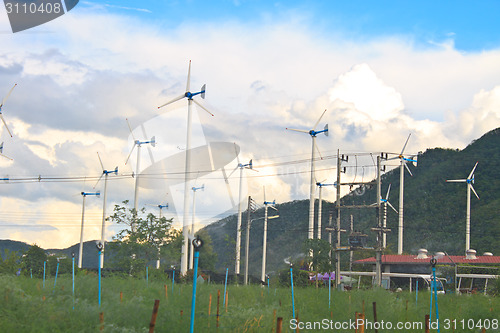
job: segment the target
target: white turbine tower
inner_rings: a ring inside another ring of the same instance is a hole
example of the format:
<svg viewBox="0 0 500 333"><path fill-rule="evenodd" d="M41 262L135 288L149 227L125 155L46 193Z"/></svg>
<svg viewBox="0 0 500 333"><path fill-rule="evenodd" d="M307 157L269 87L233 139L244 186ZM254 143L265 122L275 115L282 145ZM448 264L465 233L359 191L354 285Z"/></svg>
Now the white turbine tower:
<svg viewBox="0 0 500 333"><path fill-rule="evenodd" d="M135 180L134 203L134 208L137 214L138 212L138 200L139 182L140 168L141 146L144 144L149 144L154 148L156 145L155 135L148 141L141 141L136 139L133 133L128 119L126 119L128 127L134 141L133 146L125 162L125 166L126 165L135 147L137 146L137 156L135 176ZM135 231L135 223L133 223L131 227L132 231Z"/></svg>
<svg viewBox="0 0 500 333"><path fill-rule="evenodd" d="M469 175L466 179L448 180L445 181L448 182L465 182L467 185L467 194L466 227L466 247L465 249L466 251L470 249L470 202L471 196L470 191L472 190L476 197L479 199L479 197L473 187L474 181L474 172L478 164L478 162L477 161Z"/></svg>
<svg viewBox="0 0 500 333"><path fill-rule="evenodd" d="M323 116L326 112L326 109L319 118L311 130L308 131L306 130L287 128L285 129L289 130L306 133L310 135L312 139L312 147L311 166L310 189L310 194L309 217L309 221L308 238L313 240L314 236L314 204L315 196L314 198L315 190L315 153L317 149L316 146L316 135L322 133L328 136L328 124L326 124L323 130L317 131L315 130L321 120Z"/></svg>
<svg viewBox="0 0 500 333"><path fill-rule="evenodd" d="M403 209L404 203L403 205L404 199L404 168L408 171L411 176L413 176L408 166L407 167L407 162L412 162L417 167L417 160L416 156L410 156L410 158L405 157L404 152L411 134L410 133L404 145L400 154L396 157L390 159L400 159L400 182L399 205L399 213L398 211L399 216L398 231L398 253L400 256L403 252L403 235L404 225L403 218L404 214Z"/></svg>
<svg viewBox="0 0 500 333"><path fill-rule="evenodd" d="M99 191L98 191L93 193L87 192L81 192L82 198L83 196L82 212L81 233L80 238L79 251L78 264L78 268L82 268L83 256L83 243L84 225L85 205L86 196L93 195L97 197L101 196Z"/></svg>
<svg viewBox="0 0 500 333"><path fill-rule="evenodd" d="M200 190L204 191L205 186L203 185L200 187L192 187L193 194L192 215L192 220L190 233L191 239L194 239L194 234L195 234L194 230L195 220L195 211L196 197L196 193L199 189ZM189 269L193 269L194 265L194 247L192 243L193 242L190 242L190 246L189 265Z"/></svg>
<svg viewBox="0 0 500 333"><path fill-rule="evenodd" d="M116 176L118 171L118 166L113 170L111 171L105 170L101 159L99 155L99 153L97 153L102 170L102 173L98 180L94 186L94 188L96 187L99 182L102 178L104 175L104 183L103 206L102 223L101 232L101 242L103 246L105 245L105 231L106 213L107 185L108 175L113 172ZM101 268L103 268L104 260L104 247L101 252Z"/></svg>
<svg viewBox="0 0 500 333"><path fill-rule="evenodd" d="M238 207L237 229L236 246L235 270L235 274L238 275L240 274L241 246L241 235L242 213L242 209L241 205L242 199L242 193L243 185L242 187L243 171L245 169L249 169L255 171L259 171L254 169L253 168L253 163L251 159L247 164L242 164L237 153L237 160L238 164L234 170L230 174L228 178L239 168L240 170L239 186Z"/></svg>
<svg viewBox="0 0 500 333"><path fill-rule="evenodd" d="M183 98L187 98L188 102L187 127L186 145L185 170L184 197L183 224L183 244L181 254L181 268L180 272L182 275L186 275L188 264L188 254L189 234L188 230L189 196L189 182L191 178L191 163L190 159L191 141L192 113L192 104L193 102L213 116L214 115L192 97L199 95L203 98L205 97L206 84L202 86L201 91L194 93L190 91L190 78L191 62L190 60L189 65L186 89L185 93L158 107L160 108L173 103Z"/></svg>
<svg viewBox="0 0 500 333"><path fill-rule="evenodd" d="M2 121L10 136L12 137L12 134L10 130L7 125L2 113L2 108L4 104L12 92L13 90L17 85L17 82L10 90L8 93L3 99L0 105L0 118Z"/></svg>
<svg viewBox="0 0 500 333"><path fill-rule="evenodd" d="M317 238L320 239L321 239L322 218L322 188L326 186L336 186L336 184L328 184L320 182L317 182L316 185L318 186L319 190L319 196L318 215L318 225Z"/></svg>

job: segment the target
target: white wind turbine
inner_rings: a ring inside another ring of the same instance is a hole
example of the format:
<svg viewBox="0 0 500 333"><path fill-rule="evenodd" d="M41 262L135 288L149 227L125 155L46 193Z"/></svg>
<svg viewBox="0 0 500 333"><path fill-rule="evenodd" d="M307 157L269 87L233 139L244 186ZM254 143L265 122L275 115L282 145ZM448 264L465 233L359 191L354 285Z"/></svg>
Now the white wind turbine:
<svg viewBox="0 0 500 333"><path fill-rule="evenodd" d="M93 195L97 197L101 196L99 191L91 193L89 192L83 192L82 190L81 194L83 198L82 209L82 214L81 231L79 248L78 267L78 268L82 268L83 256L83 244L84 224L85 208L85 204L86 196Z"/></svg>
<svg viewBox="0 0 500 333"><path fill-rule="evenodd" d="M133 146L125 162L125 166L126 165L135 147L137 146L137 156L135 176L135 180L134 203L134 208L137 214L138 212L138 197L139 185L138 187L139 181L140 168L141 146L144 144L149 144L153 147L157 146L156 145L155 136L151 137L150 141L141 141L136 139L134 135L128 119L126 119L128 127L134 141ZM135 229L135 222L131 227L133 232Z"/></svg>
<svg viewBox="0 0 500 333"><path fill-rule="evenodd" d="M12 137L12 133L11 132L7 125L2 113L2 108L5 102L8 98L12 92L13 90L17 85L17 82L10 90L6 96L3 99L0 105L0 118L2 121L10 136Z"/></svg>
<svg viewBox="0 0 500 333"><path fill-rule="evenodd" d="M108 175L113 172L116 176L118 171L118 166L113 170L111 171L105 170L102 161L98 152L97 151L98 158L102 169L102 173L98 180L94 186L94 189L102 178L104 175L104 183L103 206L102 223L101 232L101 244L104 246L105 244L105 231L106 213L106 209L107 189L107 185ZM103 268L104 260L104 248L101 252L101 268Z"/></svg>
<svg viewBox="0 0 500 333"><path fill-rule="evenodd" d="M200 190L204 191L205 186L203 185L200 187L192 187L193 194L192 215L192 221L190 233L190 239L194 239L194 234L195 234L194 230L195 220L195 211L196 197L196 193L199 189ZM190 248L189 265L189 269L193 269L194 265L194 247L191 241L190 244Z"/></svg>
<svg viewBox="0 0 500 333"><path fill-rule="evenodd" d="M243 171L245 169L249 169L255 171L259 171L254 169L253 168L253 164L252 159L246 164L242 164L237 153L237 160L238 164L234 170L230 174L228 178L239 168L240 170L239 188L238 205L237 231L236 244L235 272L238 276L240 273L241 248L241 235L242 213L242 209L241 205L242 199L242 191L243 185L242 187Z"/></svg>
<svg viewBox="0 0 500 333"><path fill-rule="evenodd" d="M466 251L470 249L470 202L471 196L470 191L472 190L476 197L479 199L479 197L473 187L474 181L474 172L478 164L478 162L477 161L469 175L466 179L448 180L445 181L448 182L465 182L467 185L467 194L466 227L466 247L465 249Z"/></svg>
<svg viewBox="0 0 500 333"><path fill-rule="evenodd" d="M411 134L410 133L404 145L400 154L396 157L390 159L400 159L400 182L399 205L399 210L398 215L399 213L398 234L398 253L400 256L403 252L403 228L404 230L403 218L404 214L403 209L404 203L403 205L404 197L404 169L406 169L412 177L413 176L409 168L406 163L411 161L417 167L417 156L410 156L410 158L405 157L404 152Z"/></svg>
<svg viewBox="0 0 500 333"><path fill-rule="evenodd" d="M191 164L190 158L191 152L191 138L192 116L192 104L193 102L211 115L214 115L192 97L200 95L204 100L206 85L202 86L201 91L192 93L190 90L190 82L191 60L189 63L186 91L185 93L158 107L160 108L173 103L183 98L187 98L188 102L187 127L186 146L185 155L186 153L185 162L184 202L183 219L183 244L181 254L181 268L180 272L182 275L186 274L188 265L189 232L188 228L189 198L189 182L192 177L190 168Z"/></svg>
<svg viewBox="0 0 500 333"><path fill-rule="evenodd" d="M389 201L389 197L391 186L391 184L389 184L385 199L381 197L380 200L382 203L384 207L383 216L383 228L387 228L387 206L391 207L397 214L398 212ZM382 237L383 248L386 248L387 242L386 243L387 236L385 232L384 232ZM375 203L370 206L377 206L377 203Z"/></svg>
<svg viewBox="0 0 500 333"><path fill-rule="evenodd" d="M320 182L317 182L316 185L318 186L319 190L319 196L318 215L318 225L317 238L320 239L321 239L322 218L322 188L326 186L336 186L336 183L328 184Z"/></svg>
<svg viewBox="0 0 500 333"><path fill-rule="evenodd" d="M321 120L323 116L326 112L326 109L319 118L311 130L306 130L287 128L285 129L289 130L306 133L310 135L312 139L312 147L311 166L310 189L310 195L309 216L309 220L308 239L314 239L314 218L315 182L315 153L317 149L316 144L316 135L322 133L328 136L328 124L326 124L323 130L317 131L315 130Z"/></svg>

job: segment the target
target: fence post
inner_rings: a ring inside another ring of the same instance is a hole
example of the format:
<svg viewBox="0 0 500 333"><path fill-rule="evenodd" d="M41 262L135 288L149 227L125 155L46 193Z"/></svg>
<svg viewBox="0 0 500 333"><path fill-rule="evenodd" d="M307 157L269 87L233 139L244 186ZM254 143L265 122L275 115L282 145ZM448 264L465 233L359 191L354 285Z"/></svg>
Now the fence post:
<svg viewBox="0 0 500 333"><path fill-rule="evenodd" d="M155 300L153 310L151 319L149 327L149 333L154 333L155 326L158 313L159 305L160 300Z"/></svg>

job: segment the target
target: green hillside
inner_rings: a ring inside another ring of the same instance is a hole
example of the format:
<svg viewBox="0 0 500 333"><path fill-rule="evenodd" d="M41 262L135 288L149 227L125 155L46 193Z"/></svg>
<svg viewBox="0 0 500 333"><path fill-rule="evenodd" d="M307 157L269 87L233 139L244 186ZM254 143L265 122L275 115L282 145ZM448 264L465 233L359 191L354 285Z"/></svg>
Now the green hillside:
<svg viewBox="0 0 500 333"><path fill-rule="evenodd" d="M465 254L465 241L466 183L446 183L445 179L463 179L468 176L475 163L479 161L475 174L474 187L481 199L479 201L472 193L471 206L471 247L481 254L488 251L500 255L500 179L496 170L500 162L500 128L486 134L462 150L436 148L430 149L418 155L418 168L409 165L414 177L405 173L404 236L404 253L416 253L419 248L427 248L430 252L445 251L451 254ZM286 266L283 260L288 257L297 258L303 255L303 243L307 236L308 218L308 200L300 200L277 205L281 217L268 222L267 271L272 272ZM234 215L209 225L204 228L212 238L214 250L218 255L217 270L228 268L234 271L234 259L236 232L236 216ZM375 234L369 230L377 224L375 209L341 209L341 224L343 229L349 229L351 213L353 215L354 229L361 231L368 235L368 245L375 244ZM260 276L262 251L263 220L258 220L252 223L250 235L250 273ZM392 183L389 201L397 208L399 204L399 167L382 175L382 192L385 197L388 185ZM376 203L376 188L372 187L361 196L351 193L341 199L342 206ZM389 209L388 216L388 227L392 229L392 233L388 234L388 253L397 252L397 233L398 215ZM241 272L244 272L246 217L246 211L243 215L242 236L242 261ZM327 225L329 212L333 209L333 203L323 202L323 226ZM263 208L252 214L252 218L263 217ZM357 253L358 257L372 255L372 253ZM347 236L343 233L342 240L344 246L347 242Z"/></svg>

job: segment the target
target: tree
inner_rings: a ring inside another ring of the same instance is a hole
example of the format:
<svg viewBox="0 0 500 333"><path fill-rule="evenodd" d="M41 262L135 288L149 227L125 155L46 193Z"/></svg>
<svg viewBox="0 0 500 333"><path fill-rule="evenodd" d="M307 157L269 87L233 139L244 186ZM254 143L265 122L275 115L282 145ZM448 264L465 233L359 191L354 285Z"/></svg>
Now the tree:
<svg viewBox="0 0 500 333"><path fill-rule="evenodd" d="M25 252L22 258L22 266L24 269L24 274L27 275L32 274L37 277L43 277L43 269L44 263L47 259L47 255L43 249L38 246L39 245L34 244Z"/></svg>
<svg viewBox="0 0 500 333"><path fill-rule="evenodd" d="M306 262L311 265L315 271L320 272L329 272L332 267L330 263L330 259L329 255L331 248L329 242L321 239L307 239L304 243L304 249L306 254L307 252ZM313 254L311 257L311 253Z"/></svg>
<svg viewBox="0 0 500 333"><path fill-rule="evenodd" d="M160 218L151 213L146 215L145 208L143 208L138 212L133 208L128 208L128 199L122 205L115 205L114 212L110 218L112 222L125 226L117 235L113 237L113 241L107 245L110 252L110 261L118 268L124 269L131 274L140 273L147 264L156 260L163 254L161 250L167 247L170 243L178 241L178 233L172 229L172 219Z"/></svg>
<svg viewBox="0 0 500 333"><path fill-rule="evenodd" d="M17 272L17 271L20 267L21 266L19 261L20 257L16 251L10 251L6 248L3 255L0 255L0 274L13 274Z"/></svg>

